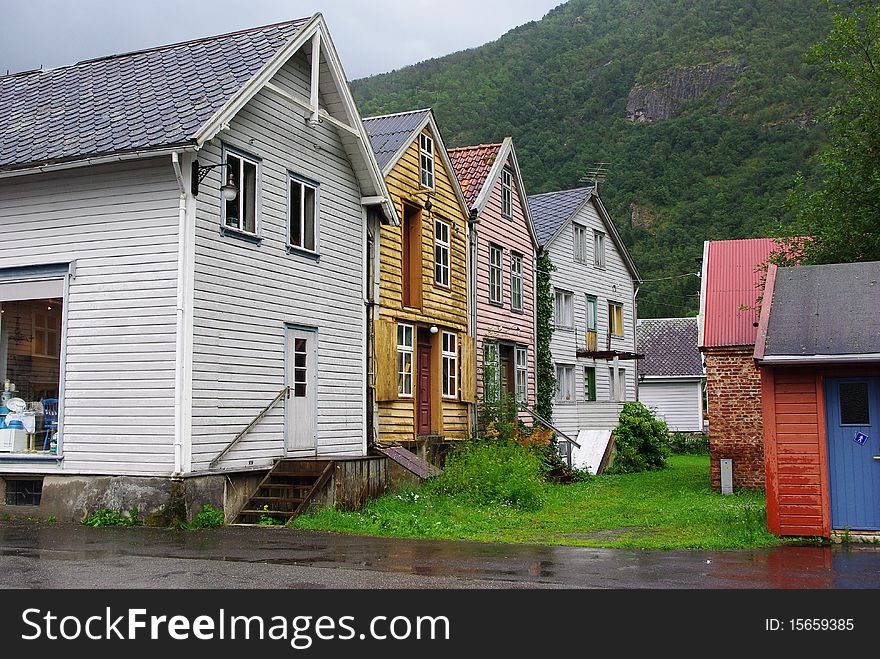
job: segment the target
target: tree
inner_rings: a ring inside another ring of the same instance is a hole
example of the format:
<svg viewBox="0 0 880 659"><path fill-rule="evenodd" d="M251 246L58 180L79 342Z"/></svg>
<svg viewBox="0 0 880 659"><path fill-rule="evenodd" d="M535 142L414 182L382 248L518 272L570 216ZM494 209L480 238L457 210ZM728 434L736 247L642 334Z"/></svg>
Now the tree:
<svg viewBox="0 0 880 659"><path fill-rule="evenodd" d="M547 253L542 251L537 260L536 277L537 288L536 295L537 300L536 373L537 386L536 399L536 411L538 415L548 420L552 418L553 399L555 395L556 387L555 367L552 359L551 346L553 327L554 302L552 289L550 283L550 275L555 269Z"/></svg>
<svg viewBox="0 0 880 659"><path fill-rule="evenodd" d="M829 1L827 3L832 13L833 27L828 37L811 48L807 58L821 64L824 71L836 84L839 101L822 117L830 129L830 143L819 156L821 182L816 189L810 190L805 178L800 175L788 203L794 214L794 222L787 229L786 252L794 257L780 256L777 261L783 264L793 262L815 264L880 260L880 110L880 0Z"/></svg>

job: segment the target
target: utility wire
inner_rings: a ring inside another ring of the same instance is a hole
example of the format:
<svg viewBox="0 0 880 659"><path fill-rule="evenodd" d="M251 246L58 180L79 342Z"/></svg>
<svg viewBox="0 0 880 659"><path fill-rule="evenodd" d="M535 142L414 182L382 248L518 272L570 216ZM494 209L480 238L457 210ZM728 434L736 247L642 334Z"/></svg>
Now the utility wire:
<svg viewBox="0 0 880 659"><path fill-rule="evenodd" d="M701 273L684 273L686 274L650 279L643 279L640 283L652 282L669 280L682 278L692 276L699 278L701 277Z"/></svg>

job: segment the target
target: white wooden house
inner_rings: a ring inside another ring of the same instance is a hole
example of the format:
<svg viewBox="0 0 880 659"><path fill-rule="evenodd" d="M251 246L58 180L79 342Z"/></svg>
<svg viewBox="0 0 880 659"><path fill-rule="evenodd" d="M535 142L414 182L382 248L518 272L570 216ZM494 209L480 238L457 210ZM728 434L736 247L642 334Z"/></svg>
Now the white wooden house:
<svg viewBox="0 0 880 659"><path fill-rule="evenodd" d="M559 430L582 445L575 450L575 463L595 471L603 456L610 432L617 424L623 402L636 400L635 299L640 275L594 187L530 195L528 199L540 247L546 252L555 268L550 277L554 298L554 331L550 349L556 369L557 389L552 421Z"/></svg>
<svg viewBox="0 0 880 659"><path fill-rule="evenodd" d="M34 432L0 456L0 477L9 504L40 501L45 512L73 518L101 505L161 513L182 497L190 505L206 500L233 508L246 500L250 485L224 476L268 468L284 457L365 456L367 451L366 358L367 234L397 220L323 17L318 13L311 18L0 78L0 222L4 232L0 259L0 382L10 381L3 400L34 414ZM256 419L256 424L226 454L221 452ZM52 401L59 400L57 423Z"/></svg>

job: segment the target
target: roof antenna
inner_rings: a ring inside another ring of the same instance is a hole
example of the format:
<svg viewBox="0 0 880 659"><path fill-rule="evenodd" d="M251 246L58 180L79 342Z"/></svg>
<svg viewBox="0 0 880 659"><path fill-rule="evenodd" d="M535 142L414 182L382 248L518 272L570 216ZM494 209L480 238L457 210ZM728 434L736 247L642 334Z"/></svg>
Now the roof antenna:
<svg viewBox="0 0 880 659"><path fill-rule="evenodd" d="M595 191L598 191L599 184L605 181L609 170L610 162L595 162L591 166L579 180L580 183L591 185Z"/></svg>

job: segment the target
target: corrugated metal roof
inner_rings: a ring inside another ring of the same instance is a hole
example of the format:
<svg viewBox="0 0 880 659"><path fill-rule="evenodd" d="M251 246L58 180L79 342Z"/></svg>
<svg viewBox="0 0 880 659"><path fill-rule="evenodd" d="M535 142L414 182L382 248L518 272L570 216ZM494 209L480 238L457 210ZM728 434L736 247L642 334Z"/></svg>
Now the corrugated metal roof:
<svg viewBox="0 0 880 659"><path fill-rule="evenodd" d="M571 216L575 211L593 192L593 188L589 187L527 196L539 245L544 246L556 232Z"/></svg>
<svg viewBox="0 0 880 659"><path fill-rule="evenodd" d="M772 238L711 241L708 247L706 271L704 310L704 328L703 347L747 346L755 344L758 318L758 299L761 294L763 267L777 244Z"/></svg>
<svg viewBox="0 0 880 659"><path fill-rule="evenodd" d="M698 331L697 318L642 319L638 321L636 329L637 341L637 352L645 355L638 363L639 374L649 376L697 376L703 374L702 357L698 349Z"/></svg>
<svg viewBox="0 0 880 659"><path fill-rule="evenodd" d="M777 269L770 308L764 357L791 355L800 356L866 354L880 353L880 262L873 262L787 267Z"/></svg>
<svg viewBox="0 0 880 659"><path fill-rule="evenodd" d="M431 113L431 109L422 109L413 111L367 118L363 119L363 124L369 137L372 148L380 168L383 172L395 154L410 140L413 133Z"/></svg>
<svg viewBox="0 0 880 659"><path fill-rule="evenodd" d="M185 143L286 44L309 19L298 20L88 61L57 69L21 73L0 78L0 171L117 153L153 149Z"/></svg>
<svg viewBox="0 0 880 659"><path fill-rule="evenodd" d="M448 152L454 169L468 204L472 207L480 193L502 147L501 143L496 144L485 144L449 149Z"/></svg>

